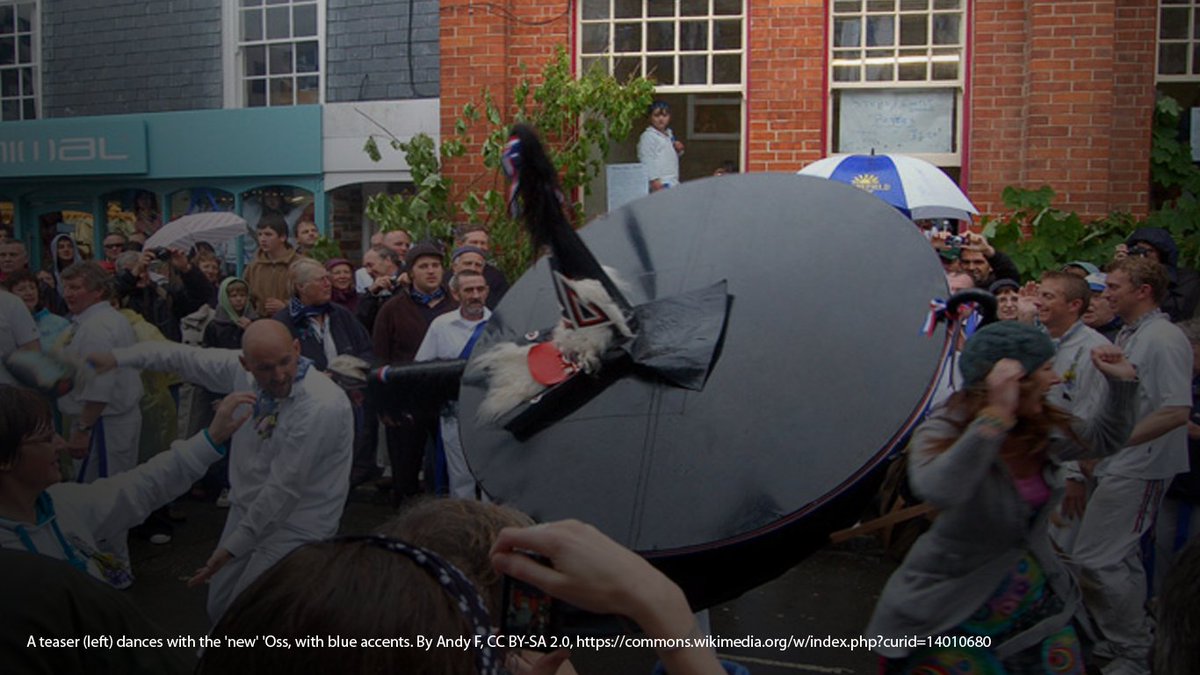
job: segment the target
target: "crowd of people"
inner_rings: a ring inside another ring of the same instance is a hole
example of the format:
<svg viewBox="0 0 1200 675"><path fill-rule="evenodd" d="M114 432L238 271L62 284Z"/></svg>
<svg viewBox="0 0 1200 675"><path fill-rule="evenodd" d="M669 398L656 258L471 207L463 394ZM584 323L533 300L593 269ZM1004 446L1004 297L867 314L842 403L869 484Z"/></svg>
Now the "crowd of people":
<svg viewBox="0 0 1200 675"><path fill-rule="evenodd" d="M43 351L77 367L73 387L56 397L21 387L0 367L0 547L56 558L118 590L136 582L125 538L140 522L155 543L169 541L170 502L191 489L230 510L218 544L188 583L208 585L208 619L226 635L257 635L271 621L276 635L308 636L347 620L361 622L360 636L490 631L505 612L500 576L513 576L584 609L626 615L652 637L683 638L700 632L678 586L589 526L571 522L536 527L522 514L487 502L466 465L453 404L394 410L371 398L362 380L375 365L468 358L508 283L490 261L487 230L465 226L450 245L415 241L403 229L375 234L361 261L310 258L315 229L264 216L256 225L257 252L240 277L226 274L210 246L147 251L117 233L104 237L102 260L85 260L69 234L55 237L47 271L32 271L24 244L5 235L0 247L0 356ZM1200 497L1200 402L1199 276L1178 266L1178 249L1165 230L1139 229L1106 260L1066 261L1032 281L981 235L924 227L954 292L983 288L997 299L997 321L981 328L965 315L930 406L906 453L912 492L939 510L884 589L866 635L955 635L989 640L881 650L885 672L923 672L968 664L982 672L1081 672L1085 664L1102 664L1106 675L1150 672L1154 642L1151 599L1196 529L1189 516ZM320 657L212 651L201 663L202 672L403 668L420 672L572 672L565 656L473 649L435 663L418 653L348 652ZM350 490L371 484L389 493L399 519L370 536L335 538ZM670 673L717 673L737 669L704 649L666 649L658 654ZM666 105L652 109L662 151L675 155ZM390 602L354 603L355 592Z"/></svg>

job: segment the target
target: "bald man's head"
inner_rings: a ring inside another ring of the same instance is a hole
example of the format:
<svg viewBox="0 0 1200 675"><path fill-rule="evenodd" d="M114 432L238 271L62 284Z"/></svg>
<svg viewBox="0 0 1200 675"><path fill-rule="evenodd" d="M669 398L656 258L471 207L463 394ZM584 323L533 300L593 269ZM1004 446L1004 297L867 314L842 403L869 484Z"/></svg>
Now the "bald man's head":
<svg viewBox="0 0 1200 675"><path fill-rule="evenodd" d="M280 399L288 397L297 372L300 355L300 345L285 325L272 319L261 319L250 324L243 333L241 364L255 379L259 387L276 399Z"/></svg>
<svg viewBox="0 0 1200 675"><path fill-rule="evenodd" d="M10 239L0 244L0 273L9 274L27 268L28 260L27 252L23 243L18 240Z"/></svg>

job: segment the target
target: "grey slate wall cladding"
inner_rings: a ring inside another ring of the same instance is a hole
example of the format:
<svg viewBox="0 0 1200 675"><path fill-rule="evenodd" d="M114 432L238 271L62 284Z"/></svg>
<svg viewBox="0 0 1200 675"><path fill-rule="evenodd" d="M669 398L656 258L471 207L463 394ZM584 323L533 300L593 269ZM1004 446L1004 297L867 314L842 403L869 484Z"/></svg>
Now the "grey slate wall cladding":
<svg viewBox="0 0 1200 675"><path fill-rule="evenodd" d="M326 102L339 102L430 98L439 96L439 3L435 0L327 0ZM411 46L409 43L411 15Z"/></svg>
<svg viewBox="0 0 1200 675"><path fill-rule="evenodd" d="M218 108L222 107L221 0L56 0L42 3L43 117L65 117Z"/></svg>

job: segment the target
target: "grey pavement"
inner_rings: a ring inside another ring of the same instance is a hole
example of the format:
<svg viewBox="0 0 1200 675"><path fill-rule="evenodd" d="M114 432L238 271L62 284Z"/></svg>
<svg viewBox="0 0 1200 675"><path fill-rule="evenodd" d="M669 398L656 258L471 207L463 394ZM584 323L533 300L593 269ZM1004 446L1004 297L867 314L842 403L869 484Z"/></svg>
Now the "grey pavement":
<svg viewBox="0 0 1200 675"><path fill-rule="evenodd" d="M864 629L883 584L895 566L871 542L859 540L838 548L825 548L779 578L709 612L713 634L723 638L826 638L854 638ZM183 581L202 565L215 546L227 512L209 503L183 499L177 505L188 521L177 525L172 543L156 546L132 537L130 543L137 580L129 592L142 608L168 635L183 634L200 637L208 628L205 606L205 588L187 589ZM799 673L838 675L877 673L877 658L864 649L790 647L786 648L731 648L718 650L722 657L746 666L755 675L793 675ZM571 658L581 675L608 673L650 674L656 659L650 650L616 649L601 650L575 649ZM342 532L367 532L391 517L393 511L374 491L358 490L347 507L342 524Z"/></svg>

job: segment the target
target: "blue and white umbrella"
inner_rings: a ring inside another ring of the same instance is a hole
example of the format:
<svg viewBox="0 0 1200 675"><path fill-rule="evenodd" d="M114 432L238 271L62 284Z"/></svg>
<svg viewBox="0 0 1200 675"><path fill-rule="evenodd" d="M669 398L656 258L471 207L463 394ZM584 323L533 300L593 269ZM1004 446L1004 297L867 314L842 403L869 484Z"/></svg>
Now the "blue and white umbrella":
<svg viewBox="0 0 1200 675"><path fill-rule="evenodd" d="M892 205L914 220L947 218L970 221L978 212L959 187L946 174L933 164L913 157L895 154L834 156L814 162L798 172L799 174L825 178L854 186L869 192Z"/></svg>

